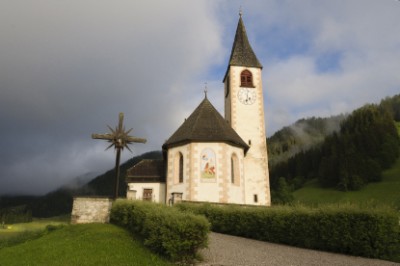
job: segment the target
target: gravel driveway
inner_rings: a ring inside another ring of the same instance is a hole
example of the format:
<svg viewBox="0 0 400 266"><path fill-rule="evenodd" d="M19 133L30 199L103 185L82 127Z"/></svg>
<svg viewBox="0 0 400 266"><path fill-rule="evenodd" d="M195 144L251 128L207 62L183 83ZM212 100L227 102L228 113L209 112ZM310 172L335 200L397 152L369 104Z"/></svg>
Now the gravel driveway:
<svg viewBox="0 0 400 266"><path fill-rule="evenodd" d="M400 263L396 263L387 261L350 256L326 252L305 249L270 243L249 239L215 233L210 233L209 238L209 248L203 249L200 253L205 261L197 264L199 266L256 266L264 265L295 266L303 265L328 266L337 266L360 265L364 266L381 265L385 266L394 265L400 265Z"/></svg>

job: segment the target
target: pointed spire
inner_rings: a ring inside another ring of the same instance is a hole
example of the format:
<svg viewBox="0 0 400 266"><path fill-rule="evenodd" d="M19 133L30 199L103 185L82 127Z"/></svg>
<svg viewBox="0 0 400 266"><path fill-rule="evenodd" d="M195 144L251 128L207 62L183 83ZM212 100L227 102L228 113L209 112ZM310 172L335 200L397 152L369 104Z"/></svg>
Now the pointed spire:
<svg viewBox="0 0 400 266"><path fill-rule="evenodd" d="M242 11L240 7L239 16L239 20L233 44L230 58L229 62L229 66L238 66L255 67L262 68L261 64L257 58L249 42L244 24L242 18Z"/></svg>
<svg viewBox="0 0 400 266"><path fill-rule="evenodd" d="M207 86L207 82L205 82L204 95L205 93L205 99L207 99L207 94L208 90Z"/></svg>

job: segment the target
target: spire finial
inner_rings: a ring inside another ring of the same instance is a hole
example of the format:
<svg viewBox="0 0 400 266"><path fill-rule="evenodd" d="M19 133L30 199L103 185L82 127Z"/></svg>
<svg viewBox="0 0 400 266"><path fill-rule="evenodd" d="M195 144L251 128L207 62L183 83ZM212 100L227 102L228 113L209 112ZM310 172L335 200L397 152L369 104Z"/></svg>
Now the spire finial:
<svg viewBox="0 0 400 266"><path fill-rule="evenodd" d="M207 86L207 82L203 83L205 84L204 91L205 94L205 98L207 98L207 94L208 90Z"/></svg>
<svg viewBox="0 0 400 266"><path fill-rule="evenodd" d="M243 14L242 10L242 6L240 6L239 10L239 14L240 18L241 18Z"/></svg>

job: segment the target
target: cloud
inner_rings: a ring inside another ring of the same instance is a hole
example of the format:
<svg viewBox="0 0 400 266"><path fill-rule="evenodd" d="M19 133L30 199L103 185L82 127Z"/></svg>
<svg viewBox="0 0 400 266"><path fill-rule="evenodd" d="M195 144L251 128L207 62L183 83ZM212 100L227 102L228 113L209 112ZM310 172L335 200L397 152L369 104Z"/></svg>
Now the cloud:
<svg viewBox="0 0 400 266"><path fill-rule="evenodd" d="M113 127L118 123L118 112L124 112L126 127L133 127L133 135L149 139L147 145L137 144L133 146L134 154L125 151L123 160L146 151L160 149L163 142L182 119L180 106L195 90L193 79L213 61L223 59L219 56L221 48L220 34L212 11L213 5L200 2L190 4L184 1L173 1L166 3L151 1L142 2L122 1L114 3L103 1L72 1L64 2L42 1L26 1L24 5L14 2L3 4L0 13L0 31L2 35L2 44L0 48L0 87L2 94L0 101L0 119L4 133L0 145L0 194L15 191L41 193L86 171L105 170L113 167L112 151L103 152L107 144L89 138L92 133L102 133L108 131L107 124ZM103 158L108 158L108 165Z"/></svg>
<svg viewBox="0 0 400 266"><path fill-rule="evenodd" d="M264 59L267 63L263 81L267 83L267 122L272 128L272 132L287 124L303 117L316 116L326 116L349 112L365 103L378 101L384 97L396 94L400 88L400 77L396 73L399 67L400 53L400 38L398 34L400 27L398 13L400 5L394 1L348 1L344 2L324 1L311 1L293 2L289 1L279 4L281 8L274 17L266 20L267 30L265 36L271 35L280 37L282 31L289 33L293 40L300 38L301 50L298 45L286 41L289 37L272 41L260 40L266 43L266 50L270 42L279 52L269 51L270 60ZM278 34L275 34L276 28L287 27ZM305 38L290 33L295 31L300 32ZM283 107L286 111L275 118L276 113L281 112ZM292 53L281 53L285 48Z"/></svg>

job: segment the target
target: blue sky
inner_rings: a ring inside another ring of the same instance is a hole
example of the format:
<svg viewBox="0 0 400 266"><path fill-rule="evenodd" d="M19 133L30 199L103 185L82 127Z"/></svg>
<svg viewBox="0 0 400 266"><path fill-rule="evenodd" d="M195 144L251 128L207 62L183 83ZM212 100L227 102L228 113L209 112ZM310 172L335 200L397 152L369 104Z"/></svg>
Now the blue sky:
<svg viewBox="0 0 400 266"><path fill-rule="evenodd" d="M111 150L105 151L107 143L90 139L91 133L107 133L106 125L116 126L119 112L124 112L127 127L132 127L134 136L147 138L148 143L133 145L133 153L123 152L123 160L147 151L160 150L161 146L200 103L204 96L204 83L207 82L209 99L222 114L223 108L223 77L225 73L237 24L240 5L250 42L263 66L263 81L267 134L271 135L279 129L305 117L335 115L352 111L366 103L372 103L400 92L400 2L395 0L318 0L196 1L173 0L167 1L101 1L95 0L77 1L26 0L22 1L1 0L0 5L0 124L2 128L0 143L0 195L10 193L45 193L77 176L90 172L100 173L113 167L115 155Z"/></svg>

